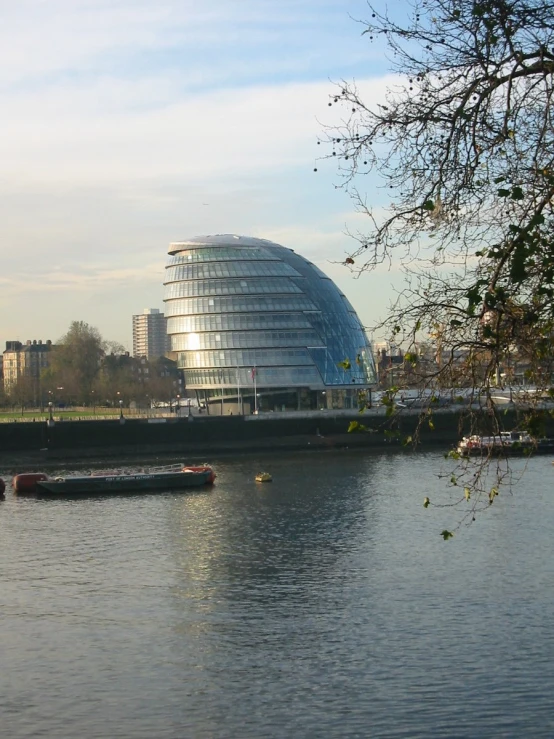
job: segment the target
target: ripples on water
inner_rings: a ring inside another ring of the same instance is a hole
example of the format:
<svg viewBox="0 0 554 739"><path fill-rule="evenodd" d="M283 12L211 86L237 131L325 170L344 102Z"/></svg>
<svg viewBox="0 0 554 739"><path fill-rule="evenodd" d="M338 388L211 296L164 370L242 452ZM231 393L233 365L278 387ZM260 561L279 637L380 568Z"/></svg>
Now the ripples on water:
<svg viewBox="0 0 554 739"><path fill-rule="evenodd" d="M44 501L8 496L0 506L1 531L0 730L9 739L40 737L67 739L154 739L262 737L554 737L554 635L552 533L554 526L553 468L548 458L533 459L514 497L502 494L492 509L446 544L437 533L457 520L452 510L423 510L423 496L436 498L443 485L435 476L447 464L439 454L369 456L348 451L219 461L215 488L202 492L73 501ZM273 472L274 482L260 486L252 479L262 468Z"/></svg>

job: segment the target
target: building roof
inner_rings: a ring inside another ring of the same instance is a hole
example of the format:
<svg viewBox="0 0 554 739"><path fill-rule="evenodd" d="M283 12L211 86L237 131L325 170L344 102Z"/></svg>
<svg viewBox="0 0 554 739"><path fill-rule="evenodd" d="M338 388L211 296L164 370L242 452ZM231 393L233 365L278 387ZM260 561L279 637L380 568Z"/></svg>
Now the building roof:
<svg viewBox="0 0 554 739"><path fill-rule="evenodd" d="M173 254L184 249L192 247L213 246L224 246L233 245L241 247L262 247L267 248L276 247L280 249L287 248L269 240L247 236L231 234L215 234L217 235L194 236L180 241L172 242L169 247L168 253ZM293 251L291 248L287 250Z"/></svg>

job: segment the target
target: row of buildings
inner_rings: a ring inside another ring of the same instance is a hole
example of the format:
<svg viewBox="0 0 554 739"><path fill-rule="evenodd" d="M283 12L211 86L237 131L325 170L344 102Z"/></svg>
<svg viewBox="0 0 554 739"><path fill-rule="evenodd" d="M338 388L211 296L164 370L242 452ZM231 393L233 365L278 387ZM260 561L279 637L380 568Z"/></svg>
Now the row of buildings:
<svg viewBox="0 0 554 739"><path fill-rule="evenodd" d="M186 392L215 413L355 407L360 395L377 382L376 363L362 324L345 295L318 267L292 250L267 240L234 235L216 235L189 239L170 244L164 279L164 312L151 308L133 317L133 355L148 360L162 356L173 359L181 374ZM29 341L25 344L8 341L4 355L4 387L7 391L24 375L36 376L47 364L52 342Z"/></svg>
<svg viewBox="0 0 554 739"><path fill-rule="evenodd" d="M101 361L99 371L127 370L128 376L140 383L148 383L152 375L158 377L174 377L175 392L183 392L182 379L176 369L175 363L168 356L169 341L165 327L164 315L155 309L146 309L142 315L133 316L133 342L135 351L133 357L127 352L121 356L105 355ZM38 340L28 340L24 343L17 341L7 341L5 350L0 356L0 381L7 396L12 395L15 388L25 383L26 387L17 395L39 396L41 375L50 366L50 362L55 345L49 340L45 342Z"/></svg>
<svg viewBox="0 0 554 739"><path fill-rule="evenodd" d="M2 378L4 390L7 394L23 378L39 378L42 371L50 365L51 350L55 347L50 339L45 342L38 340L27 340L24 344L20 341L7 341L4 352L0 356L0 378ZM144 309L143 314L133 316L133 356L138 359L142 359L148 362L168 355L170 350L170 342L166 328L166 320L163 313L156 309Z"/></svg>
<svg viewBox="0 0 554 739"><path fill-rule="evenodd" d="M24 345L19 341L7 341L5 350L2 355L1 367L4 389L8 393L23 377L38 378L43 370L49 366L49 358L53 343L49 340L44 343L40 340L28 340Z"/></svg>

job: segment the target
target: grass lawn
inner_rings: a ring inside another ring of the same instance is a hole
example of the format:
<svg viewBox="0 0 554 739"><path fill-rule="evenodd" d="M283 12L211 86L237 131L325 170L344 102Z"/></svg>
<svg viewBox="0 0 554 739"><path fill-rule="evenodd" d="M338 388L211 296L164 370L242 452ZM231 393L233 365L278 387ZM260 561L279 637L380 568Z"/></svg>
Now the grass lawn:
<svg viewBox="0 0 554 739"><path fill-rule="evenodd" d="M96 409L88 408L52 409L52 415L55 420L69 420L73 419L82 420L106 420L119 418L121 411L119 408L96 407ZM19 409L14 411L0 410L0 423L7 422L18 422L46 421L49 417L49 410L31 409L26 408L23 412ZM164 417L169 415L167 408L151 409L136 409L122 408L123 414L126 418Z"/></svg>
<svg viewBox="0 0 554 739"><path fill-rule="evenodd" d="M95 411L92 409L85 408L81 409L53 409L52 414L55 419L63 418L67 419L76 418L104 418L119 417L120 411L118 408L114 409L108 408L100 408ZM40 409L26 409L23 411L0 411L0 421L34 421L48 420L49 416L49 411L45 410L41 412ZM127 410L126 415L136 415L136 411L131 413Z"/></svg>

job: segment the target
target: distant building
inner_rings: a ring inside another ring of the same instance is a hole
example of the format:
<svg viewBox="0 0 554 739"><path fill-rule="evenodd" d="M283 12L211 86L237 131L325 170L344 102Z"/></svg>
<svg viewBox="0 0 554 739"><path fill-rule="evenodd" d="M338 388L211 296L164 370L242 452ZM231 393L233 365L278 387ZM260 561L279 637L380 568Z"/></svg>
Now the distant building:
<svg viewBox="0 0 554 739"><path fill-rule="evenodd" d="M6 341L6 348L3 354L3 379L5 392L9 392L22 378L28 378L38 387L42 370L49 366L49 360L52 343L49 339L45 344L40 340L29 340L24 344L18 341Z"/></svg>
<svg viewBox="0 0 554 739"><path fill-rule="evenodd" d="M165 313L177 366L184 371L187 393L195 393L198 401L214 414L357 407L361 395L377 381L371 346L358 317L344 294L318 267L290 249L264 239L228 234L196 237L170 245L165 278Z"/></svg>
<svg viewBox="0 0 554 739"><path fill-rule="evenodd" d="M155 308L145 309L142 314L133 316L133 355L136 357L145 357L150 360L166 355L170 348L167 332L167 324L165 315Z"/></svg>
<svg viewBox="0 0 554 739"><path fill-rule="evenodd" d="M378 383L379 387L384 389L400 385L404 386L408 382L409 378L406 369L403 352L395 347L391 347L394 353L389 353L389 344L380 343L376 351L375 360L378 376Z"/></svg>
<svg viewBox="0 0 554 739"><path fill-rule="evenodd" d="M113 354L105 355L102 359L99 371L103 387L108 396L105 401L109 404L116 403L127 396L147 399L148 404L163 402L169 405L173 402L184 396L183 376L182 371L178 369L175 361L163 356L148 360L145 356L137 357L130 357L129 352L119 355Z"/></svg>

